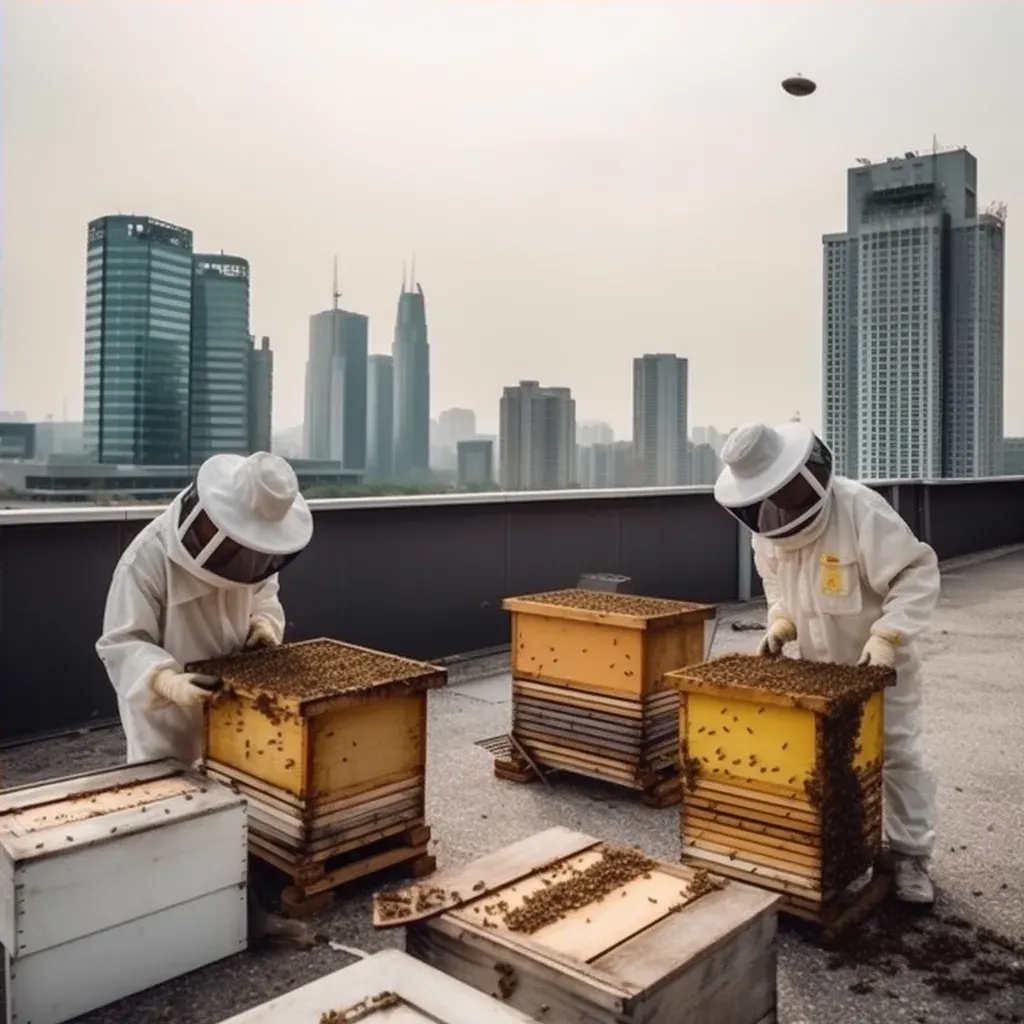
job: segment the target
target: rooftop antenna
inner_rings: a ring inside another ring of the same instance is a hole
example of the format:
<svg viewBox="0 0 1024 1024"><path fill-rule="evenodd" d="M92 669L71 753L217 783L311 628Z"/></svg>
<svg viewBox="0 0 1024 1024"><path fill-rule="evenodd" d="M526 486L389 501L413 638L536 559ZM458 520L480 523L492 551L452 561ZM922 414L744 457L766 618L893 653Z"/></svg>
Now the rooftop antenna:
<svg viewBox="0 0 1024 1024"><path fill-rule="evenodd" d="M341 296L338 286L338 262L336 254L333 261L333 286L332 290L333 310L336 311L339 309L339 300Z"/></svg>
<svg viewBox="0 0 1024 1024"><path fill-rule="evenodd" d="M402 269L402 281L401 292L404 294L406 290L407 274L407 264L405 260L403 260Z"/></svg>
<svg viewBox="0 0 1024 1024"><path fill-rule="evenodd" d="M411 291L415 290L416 284L415 261L415 251L412 255L411 266L411 272L410 289Z"/></svg>

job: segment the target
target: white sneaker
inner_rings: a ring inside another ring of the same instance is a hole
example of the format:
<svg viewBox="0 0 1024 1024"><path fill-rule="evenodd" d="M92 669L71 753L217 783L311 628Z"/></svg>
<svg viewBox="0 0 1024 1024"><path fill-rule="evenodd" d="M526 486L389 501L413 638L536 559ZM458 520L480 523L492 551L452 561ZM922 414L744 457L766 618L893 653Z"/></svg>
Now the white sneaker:
<svg viewBox="0 0 1024 1024"><path fill-rule="evenodd" d="M934 903L934 888L928 873L924 858L896 855L894 865L894 875L895 897L901 902L918 905L930 905Z"/></svg>

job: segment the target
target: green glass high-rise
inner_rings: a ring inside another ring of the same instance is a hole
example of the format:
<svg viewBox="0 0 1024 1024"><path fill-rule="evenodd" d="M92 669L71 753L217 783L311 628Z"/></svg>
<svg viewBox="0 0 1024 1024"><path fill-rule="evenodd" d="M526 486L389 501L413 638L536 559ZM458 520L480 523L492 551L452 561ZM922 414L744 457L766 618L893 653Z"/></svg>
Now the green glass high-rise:
<svg viewBox="0 0 1024 1024"><path fill-rule="evenodd" d="M250 269L247 259L222 254L195 254L193 260L190 420L190 462L196 466L214 454L225 453L245 455L249 453L249 379L252 345L249 329Z"/></svg>
<svg viewBox="0 0 1024 1024"><path fill-rule="evenodd" d="M93 220L88 227L85 320L84 436L86 451L99 462L157 466L186 464L189 460L190 355L193 265L193 235L189 230L148 217L116 215Z"/></svg>

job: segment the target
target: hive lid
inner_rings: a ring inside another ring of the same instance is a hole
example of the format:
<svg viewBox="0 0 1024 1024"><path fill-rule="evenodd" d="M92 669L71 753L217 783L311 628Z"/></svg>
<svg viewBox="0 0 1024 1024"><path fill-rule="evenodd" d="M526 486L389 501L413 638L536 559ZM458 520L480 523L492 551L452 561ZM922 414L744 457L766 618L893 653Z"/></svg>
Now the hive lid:
<svg viewBox="0 0 1024 1024"><path fill-rule="evenodd" d="M715 606L666 599L581 589L566 589L556 591L506 598L503 602L503 609L512 612L523 612L585 622L595 622L635 629L663 628L684 622L699 622L714 618L716 611Z"/></svg>
<svg viewBox="0 0 1024 1024"><path fill-rule="evenodd" d="M18 787L0 792L0 846L15 862L71 852L94 843L119 838L175 821L198 816L229 804L240 804L242 799L227 788L172 760L158 760Z"/></svg>
<svg viewBox="0 0 1024 1024"><path fill-rule="evenodd" d="M760 703L797 707L826 712L838 704L864 701L873 694L896 683L896 671L874 666L850 666L782 657L769 658L743 654L727 654L702 663L666 673L666 678L680 691L695 693L712 693Z"/></svg>
<svg viewBox="0 0 1024 1024"><path fill-rule="evenodd" d="M219 676L227 690L255 699L270 697L294 708L304 715L319 714L340 702L353 698L417 692L446 685L447 671L442 668L326 638L322 638L240 653L189 665L189 670Z"/></svg>

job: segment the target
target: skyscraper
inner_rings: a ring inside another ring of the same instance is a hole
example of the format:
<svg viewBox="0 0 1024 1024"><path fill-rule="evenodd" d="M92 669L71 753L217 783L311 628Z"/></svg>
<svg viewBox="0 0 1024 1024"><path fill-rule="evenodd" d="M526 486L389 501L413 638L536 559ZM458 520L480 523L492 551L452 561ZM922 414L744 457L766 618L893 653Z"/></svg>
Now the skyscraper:
<svg viewBox="0 0 1024 1024"><path fill-rule="evenodd" d="M379 480L389 480L394 478L394 395L393 358L387 355L370 355L368 370L368 451L367 476Z"/></svg>
<svg viewBox="0 0 1024 1024"><path fill-rule="evenodd" d="M85 317L84 438L87 453L98 461L140 465L181 465L188 462L191 312L193 273L193 235L189 230L144 216L121 215L98 218L88 225Z"/></svg>
<svg viewBox="0 0 1024 1024"><path fill-rule="evenodd" d="M640 486L679 486L690 484L688 426L688 360L670 354L649 354L633 360L633 440L636 471Z"/></svg>
<svg viewBox="0 0 1024 1024"><path fill-rule="evenodd" d="M414 283L415 291L407 290L404 279L398 305L393 347L395 475L397 479L423 478L429 473L430 382L429 373L429 352L424 295L421 285Z"/></svg>
<svg viewBox="0 0 1024 1024"><path fill-rule="evenodd" d="M1003 429L1003 268L1005 208L997 205L978 213L976 158L964 148L942 151L911 153L873 165L865 160L847 171L847 232L823 236L823 402L825 438L834 451L837 471L860 479L988 476L998 471Z"/></svg>
<svg viewBox="0 0 1024 1024"><path fill-rule="evenodd" d="M499 477L502 490L554 490L567 488L576 481L575 404L567 387L541 387L537 381L522 381L519 385L505 388L500 403Z"/></svg>
<svg viewBox="0 0 1024 1024"><path fill-rule="evenodd" d="M270 338L264 335L258 348L253 337L249 348L248 371L249 394L248 409L248 452L271 451L272 435L273 352L270 348Z"/></svg>
<svg viewBox="0 0 1024 1024"><path fill-rule="evenodd" d="M198 253L193 255L192 311L190 359L190 462L196 466L218 452L245 455L250 453L249 409L250 401L250 363L253 346L249 331L250 287L249 261L236 256Z"/></svg>
<svg viewBox="0 0 1024 1024"><path fill-rule="evenodd" d="M311 316L309 354L306 371L305 430L307 457L314 459L340 462L345 469L365 470L367 453L367 397L368 319L365 315L334 308Z"/></svg>

